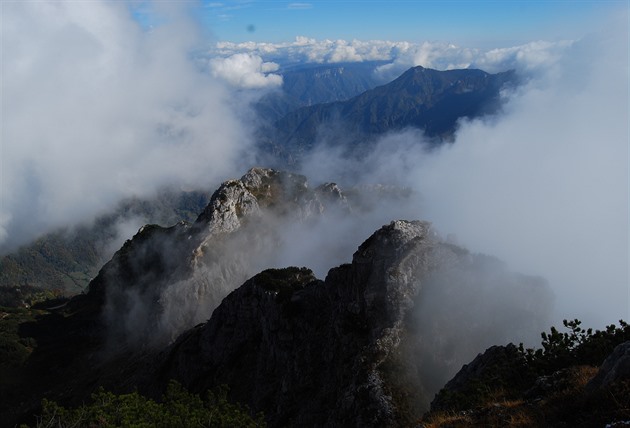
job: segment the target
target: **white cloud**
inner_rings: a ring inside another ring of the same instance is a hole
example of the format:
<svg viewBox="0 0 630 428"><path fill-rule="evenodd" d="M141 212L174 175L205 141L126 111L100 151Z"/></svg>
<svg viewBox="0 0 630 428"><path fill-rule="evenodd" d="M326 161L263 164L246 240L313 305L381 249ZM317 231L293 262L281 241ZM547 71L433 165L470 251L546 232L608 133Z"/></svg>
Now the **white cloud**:
<svg viewBox="0 0 630 428"><path fill-rule="evenodd" d="M216 44L215 48L211 49L211 54L225 57L244 52L258 55L265 59L284 62L303 62L324 63L347 62L358 62L372 60L391 60L396 57L396 52L408 50L410 44L406 42L372 41L363 41L357 40L347 41L342 39L336 40L319 40L298 35L293 42L275 43L261 43L253 42L235 43L222 41Z"/></svg>
<svg viewBox="0 0 630 428"><path fill-rule="evenodd" d="M483 50L458 46L451 43L441 42L429 42L417 43L374 40L365 41L355 40L319 40L298 35L292 43L268 43L246 42L242 43L220 42L209 52L214 56L225 58L244 53L261 57L263 61L273 61L280 64L289 64L297 62L322 63L357 62L378 60L391 62L376 68L375 73L385 81L393 80L409 68L417 66L442 70L469 68L478 68L491 73L515 69L528 77L543 70L547 72L572 45L573 41L537 41L514 47Z"/></svg>
<svg viewBox="0 0 630 428"><path fill-rule="evenodd" d="M384 206L389 216L430 219L443 234L454 233L460 242L473 250L495 255L507 261L513 270L546 277L557 295L554 324L558 325L563 318L580 318L588 325L600 328L606 324L629 318L628 271L629 208L628 191L628 116L628 51L627 22L614 27L572 43L552 43L536 42L515 48L476 53L470 59L494 66L514 66L530 71L531 80L511 96L503 114L490 120L463 122L454 143L430 152L423 150L421 133L409 131L384 137L373 153L358 163L344 160L339 152L318 151L304 172L343 183L350 181L382 181L409 186L419 194L415 209ZM428 61L438 57L426 46L421 57Z"/></svg>
<svg viewBox="0 0 630 428"><path fill-rule="evenodd" d="M279 69L279 65L272 62L264 62L260 56L246 53L238 53L225 58L214 58L208 61L211 73L216 77L223 79L235 87L249 89L255 89L269 87L279 87L282 83L282 77L277 74L269 74Z"/></svg>
<svg viewBox="0 0 630 428"><path fill-rule="evenodd" d="M156 10L170 18L149 32L142 31L122 2L91 1L87 2L13 2L2 5L3 68L2 93L4 108L2 150L2 175L0 216L5 234L3 241L6 246L18 244L52 228L85 220L110 207L120 198L131 195L149 194L162 185L213 186L232 172L248 144L248 138L232 110L230 94L218 81L199 71L187 54L201 43L194 26L176 3L155 3Z"/></svg>
<svg viewBox="0 0 630 428"><path fill-rule="evenodd" d="M461 47L449 43L433 42L427 42L417 45L408 45L396 52L396 56L391 63L378 67L376 71L389 81L411 67L418 66L440 70L478 68L490 73L494 73L513 69L518 71L523 75L530 76L540 71L548 72L571 46L573 42L569 41L550 42L546 41L538 41L514 47L484 50Z"/></svg>

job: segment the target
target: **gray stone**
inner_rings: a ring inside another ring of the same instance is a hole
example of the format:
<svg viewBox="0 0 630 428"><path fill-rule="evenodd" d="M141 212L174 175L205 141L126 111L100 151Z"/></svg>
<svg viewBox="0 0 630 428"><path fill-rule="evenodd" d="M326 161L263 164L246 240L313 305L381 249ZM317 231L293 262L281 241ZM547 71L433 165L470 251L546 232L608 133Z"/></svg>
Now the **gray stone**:
<svg viewBox="0 0 630 428"><path fill-rule="evenodd" d="M630 379L630 341L618 345L608 357L603 362L597 374L587 385L587 391L592 392L601 389L605 389L620 381Z"/></svg>

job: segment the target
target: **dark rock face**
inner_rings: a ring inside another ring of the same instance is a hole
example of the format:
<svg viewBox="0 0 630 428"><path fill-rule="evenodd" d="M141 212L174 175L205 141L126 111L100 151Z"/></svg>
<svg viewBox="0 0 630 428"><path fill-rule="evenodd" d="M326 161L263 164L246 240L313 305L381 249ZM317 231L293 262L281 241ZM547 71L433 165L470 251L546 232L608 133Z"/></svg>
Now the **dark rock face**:
<svg viewBox="0 0 630 428"><path fill-rule="evenodd" d="M208 205L192 225L182 222L168 229L153 224L144 227L114 255L91 284L88 297L103 307L111 341L119 348L121 343L134 347L157 346L167 344L188 328L208 319L213 310L227 294L255 274L267 254L278 245L275 229L277 222L303 221L321 214L330 206L346 207L347 202L336 186L329 189L325 186L314 190L310 189L305 176L270 169L252 168L239 180L227 180L215 191Z"/></svg>
<svg viewBox="0 0 630 428"><path fill-rule="evenodd" d="M509 344L505 346L492 346L483 353L478 355L471 363L464 365L460 371L445 386L431 403L431 411L447 410L454 411L471 408L479 404L475 399L484 399L483 394L475 389L480 385L508 385L515 387L522 383L526 378L526 361L515 345Z"/></svg>
<svg viewBox="0 0 630 428"><path fill-rule="evenodd" d="M550 293L539 279L511 274L499 263L442 241L424 221L395 221L379 229L358 248L351 263L331 269L323 282L305 268L260 270L252 260L277 249L276 230L288 221L306 221L332 208L351 213L349 198L333 183L310 190L303 176L255 167L239 180L226 181L213 195L208 206L193 224L180 223L172 227L145 226L115 254L91 285L89 293L71 300L63 309L32 326L43 339L29 363L31 373L47 373L47 377L38 377L36 389L26 382L21 387L22 397L35 390L30 403L4 402L0 410L11 408L17 416L33 412L39 397L45 396L65 404L76 404L100 384L116 392L140 391L157 399L172 377L196 393L223 384L230 385L232 398L264 413L271 426L409 426L427 410L431 396L452 374L452 368L466 362L471 349L478 353L478 340L466 341L461 338L504 337L528 315L546 325L544 308ZM49 361L64 361L65 369L49 371ZM494 314L489 320L479 322L482 313ZM472 302L476 302L471 313L461 310Z"/></svg>
<svg viewBox="0 0 630 428"><path fill-rule="evenodd" d="M587 386L587 391L595 391L599 389L605 389L620 381L630 379L630 342L626 342L617 346L609 357L608 356L601 366L596 376L591 380Z"/></svg>
<svg viewBox="0 0 630 428"><path fill-rule="evenodd" d="M395 221L377 231L358 248L351 263L330 270L324 282L316 280L309 270L295 268L267 271L255 276L225 298L208 322L182 335L155 363L158 374L150 389L159 390L170 377L199 392L220 384L230 384L234 399L247 404L256 411L263 411L272 426L406 426L419 418L427 409L431 396L448 378L452 361L426 362L449 354L463 349L454 340L461 334L475 336L479 327L470 323L461 325L456 335L446 327L437 339L430 338L446 325L436 309L431 323L423 322L417 313L422 307L421 300L427 296L425 288L439 286L435 274L453 270L469 276L476 274L472 256L467 251L442 242L426 222ZM499 366L517 376L517 369L512 369L517 357L516 347L508 345L473 362L466 378L493 370ZM479 292L486 301L491 295L472 280L460 289L449 283L449 292ZM506 319L504 324L495 325L493 333L506 334L512 320ZM493 277L510 278L505 272L483 265ZM519 302L507 300L500 302L508 308L518 308ZM456 389L458 380L450 384Z"/></svg>
<svg viewBox="0 0 630 428"><path fill-rule="evenodd" d="M159 370L163 379L175 378L194 391L202 391L214 385L225 383L230 385L235 399L265 412L272 425L345 426L391 426L396 420L396 410L379 370L380 366L400 342L405 312L412 305L422 277L430 267L429 254L435 243L427 223L397 221L379 230L358 249L351 264L332 269L324 282L316 280L309 270L293 268L280 271L266 271L254 277L228 296L216 310L208 323L181 336L166 354Z"/></svg>

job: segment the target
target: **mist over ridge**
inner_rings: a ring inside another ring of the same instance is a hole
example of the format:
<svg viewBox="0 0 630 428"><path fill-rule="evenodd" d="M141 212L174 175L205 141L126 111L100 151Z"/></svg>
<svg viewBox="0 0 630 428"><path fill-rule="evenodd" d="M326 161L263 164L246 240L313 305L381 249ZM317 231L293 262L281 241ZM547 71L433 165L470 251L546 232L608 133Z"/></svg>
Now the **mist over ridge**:
<svg viewBox="0 0 630 428"><path fill-rule="evenodd" d="M318 63L372 60L391 61L376 68L376 75L394 77L412 65L443 69L477 67L492 72L513 68L530 82L506 97L505 111L500 115L460 124L453 144L430 153L423 149L421 132L412 129L389 135L359 162L346 158L333 141L321 141L300 169L314 182L336 181L343 187L365 184L394 184L414 191L414 203L388 204L373 211L357 232L339 222L333 228L326 248L357 246L369 231L395 218L428 218L445 234L453 233L464 247L505 258L514 270L547 277L564 305L558 316L580 316L598 325L627 316L627 165L627 46L623 26L617 23L577 41L536 41L517 47L479 50L438 42L415 44L399 42L322 41L303 37L283 46L218 44L208 53L215 62L203 64L204 54L191 59L186 53L200 49L200 31L181 8L164 6L170 21L149 31L142 31L122 4L92 2L89 7L73 3L11 4L4 8L4 55L3 99L14 107L4 111L0 231L0 243L10 249L56 227L89 220L126 196L153 195L161 185L212 188L226 178L239 176L256 158L251 105L267 91L278 90L283 58L295 62L309 60ZM298 263L297 253L314 253L318 250L286 250L287 264ZM246 78L224 82L222 76L233 76L239 69ZM37 30L25 35L21 29L37 24ZM345 242L337 245L335 235Z"/></svg>
<svg viewBox="0 0 630 428"><path fill-rule="evenodd" d="M413 129L385 136L372 152L359 161L344 158L344 152L325 140L304 163L303 170L306 175L354 183L364 181L394 183L414 189L417 199L411 210L419 217L429 219L444 234L452 233L460 244L474 250L502 257L515 271L546 276L557 296L555 319L578 317L598 326L629 316L628 279L628 89L627 40L622 36L626 30L620 20L607 29L573 43L559 55L529 74L529 81L507 96L502 112L497 115L460 123L454 142L432 150L424 149L425 136Z"/></svg>
<svg viewBox="0 0 630 428"><path fill-rule="evenodd" d="M42 421L48 399L65 407L85 405L96 388L164 401L173 380L193 395L215 390L271 426L415 426L443 416L460 418L464 426L589 426L627 419L630 326L619 319L630 319L630 110L628 5L554 4L552 17L570 9L565 23L533 14L544 2L493 3L491 8L518 12L521 28L499 20L487 30L497 41L474 48L475 33L463 45L430 38L430 27L412 21L414 41L316 37L306 31L288 41L261 41L265 19L280 31L287 22L296 28L337 4L323 27L338 35L332 22L344 16L344 31L362 15L386 6L382 22L410 7L424 19L438 3L402 2L362 4L350 2L272 3L252 1L6 1L0 8L2 55L0 90L0 409L0 427ZM444 31L487 21L480 11L449 5ZM252 40L238 43L220 38L223 26L239 26ZM69 415L55 407L51 422ZM133 413L154 413L134 404Z"/></svg>

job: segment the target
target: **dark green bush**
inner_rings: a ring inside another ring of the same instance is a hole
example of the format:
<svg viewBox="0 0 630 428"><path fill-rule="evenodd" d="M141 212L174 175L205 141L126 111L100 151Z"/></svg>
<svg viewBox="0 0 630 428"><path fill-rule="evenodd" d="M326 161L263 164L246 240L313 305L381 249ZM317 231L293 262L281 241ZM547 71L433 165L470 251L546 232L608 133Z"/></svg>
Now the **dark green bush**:
<svg viewBox="0 0 630 428"><path fill-rule="evenodd" d="M171 381L162 402L156 402L141 395L136 392L118 395L106 391L101 388L91 396L91 403L72 409L67 409L52 401L44 399L42 403L42 414L38 419L36 428L95 427L149 427L154 428L191 427L266 427L262 414L252 417L247 407L228 402L227 397L228 388L224 386L209 392L203 401L200 396L190 393L175 381Z"/></svg>
<svg viewBox="0 0 630 428"><path fill-rule="evenodd" d="M549 333L541 332L542 349L525 349L521 343L519 349L524 355L530 367L540 374L547 374L568 366L577 365L584 365L599 366L616 346L630 339L630 326L621 319L619 328L614 324L607 326L605 330L582 329L580 320L563 320L564 327L570 331L562 333L552 326Z"/></svg>

